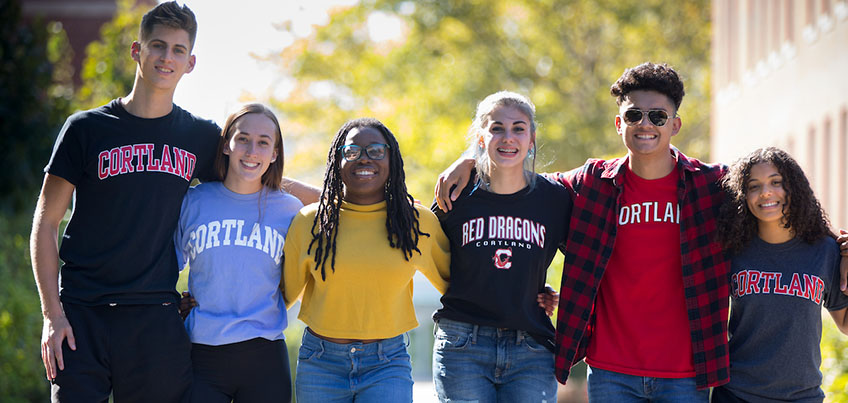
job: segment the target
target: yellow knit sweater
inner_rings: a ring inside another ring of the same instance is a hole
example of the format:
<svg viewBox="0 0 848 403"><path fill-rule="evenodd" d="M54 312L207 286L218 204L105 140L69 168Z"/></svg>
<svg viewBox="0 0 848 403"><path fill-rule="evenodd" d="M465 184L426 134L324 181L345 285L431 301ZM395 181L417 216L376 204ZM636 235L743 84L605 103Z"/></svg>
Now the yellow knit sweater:
<svg viewBox="0 0 848 403"><path fill-rule="evenodd" d="M326 280L322 280L320 269L316 270L314 259L315 248L307 255L307 249L312 238L311 229L317 210L317 203L306 206L293 218L284 247L284 295L289 306L303 294L299 318L318 334L329 337L355 339L380 339L394 337L418 326L413 307L413 276L416 270L421 271L442 294L447 290L450 271L449 242L443 232L436 216L424 206L416 205L421 231L431 235L419 237L418 247L422 254L415 251L409 261L405 260L401 250L389 246L385 224L386 214L386 202L369 205L359 205L343 202L340 210L339 231L336 243L335 272L331 268L329 259L325 266Z"/></svg>

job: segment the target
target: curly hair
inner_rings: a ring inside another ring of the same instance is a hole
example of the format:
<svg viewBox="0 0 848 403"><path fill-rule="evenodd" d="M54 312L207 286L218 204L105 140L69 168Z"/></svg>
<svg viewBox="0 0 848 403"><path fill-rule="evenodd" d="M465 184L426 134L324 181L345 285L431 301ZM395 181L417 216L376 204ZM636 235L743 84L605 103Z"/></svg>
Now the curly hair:
<svg viewBox="0 0 848 403"><path fill-rule="evenodd" d="M684 86L677 72L671 67L666 64L656 64L647 62L635 67L626 69L619 79L610 87L610 94L616 98L616 101L619 106L624 102L626 97L630 92L640 90L647 90L656 91L667 96L675 104L675 110L679 110L683 98L685 94L684 90Z"/></svg>
<svg viewBox="0 0 848 403"><path fill-rule="evenodd" d="M792 235L808 243L812 243L825 236L833 236L827 216L816 197L802 169L788 153L775 147L759 148L734 162L720 183L727 194L728 199L722 206L718 221L719 240L725 250L733 254L740 252L758 233L758 220L750 211L747 204L747 183L750 178L751 167L764 162L773 164L783 178L783 188L786 193L788 208L784 204L783 219L784 227L792 230Z"/></svg>
<svg viewBox="0 0 848 403"><path fill-rule="evenodd" d="M408 193L405 183L405 176L402 159L397 141L391 131L377 119L369 118L361 118L346 122L339 130L334 139L328 154L328 163L324 178L323 187L316 215L311 230L313 238L306 253L310 253L315 244L315 254L316 270L321 269L322 280L326 280L325 263L330 258L331 269L335 272L336 240L339 230L340 205L343 199L343 185L340 172L342 158L339 149L344 143L348 134L352 129L370 127L381 133L389 147L389 175L384 190L387 211L385 224L388 234L389 247L400 249L407 261L412 257L413 251L421 253L417 246L420 235L429 236L429 234L421 231L419 225L419 213L414 207L414 198Z"/></svg>

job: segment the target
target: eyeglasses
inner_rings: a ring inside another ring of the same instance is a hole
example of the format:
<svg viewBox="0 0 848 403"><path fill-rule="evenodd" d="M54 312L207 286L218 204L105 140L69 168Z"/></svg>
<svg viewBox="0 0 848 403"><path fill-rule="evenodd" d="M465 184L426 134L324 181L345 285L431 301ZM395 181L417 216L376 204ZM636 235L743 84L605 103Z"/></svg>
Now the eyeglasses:
<svg viewBox="0 0 848 403"><path fill-rule="evenodd" d="M654 125L660 127L665 126L669 119L673 117L668 114L665 110L648 110L646 111L638 109L627 109L622 116L624 123L629 126L637 125L641 123L645 114L647 114L649 121Z"/></svg>
<svg viewBox="0 0 848 403"><path fill-rule="evenodd" d="M387 154L387 150L390 148L388 144L374 143L364 147L364 150L369 159L374 160L381 160L385 158ZM358 160L362 157L363 147L350 144L352 145L344 145L337 148L340 150L343 157L346 161L351 162Z"/></svg>

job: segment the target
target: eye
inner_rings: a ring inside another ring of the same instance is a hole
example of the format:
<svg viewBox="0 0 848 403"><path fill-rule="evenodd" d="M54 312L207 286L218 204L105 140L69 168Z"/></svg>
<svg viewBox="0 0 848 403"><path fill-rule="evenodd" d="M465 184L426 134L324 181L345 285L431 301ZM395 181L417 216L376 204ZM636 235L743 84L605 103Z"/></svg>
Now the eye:
<svg viewBox="0 0 848 403"><path fill-rule="evenodd" d="M526 129L522 126L517 126L519 127L515 127L514 130L517 133L523 133L525 130Z"/></svg>
<svg viewBox="0 0 848 403"><path fill-rule="evenodd" d="M774 180L773 183L773 185L778 187L782 187L783 180Z"/></svg>
<svg viewBox="0 0 848 403"><path fill-rule="evenodd" d="M490 128L490 132L495 133L499 133L504 131L502 130L504 130L502 126L494 126Z"/></svg>
<svg viewBox="0 0 848 403"><path fill-rule="evenodd" d="M760 188L760 185L758 184L750 184L752 185L748 185L747 189L748 191L752 191Z"/></svg>
<svg viewBox="0 0 848 403"><path fill-rule="evenodd" d="M179 54L184 54L186 50L180 47L181 48L176 48L174 51L174 53Z"/></svg>

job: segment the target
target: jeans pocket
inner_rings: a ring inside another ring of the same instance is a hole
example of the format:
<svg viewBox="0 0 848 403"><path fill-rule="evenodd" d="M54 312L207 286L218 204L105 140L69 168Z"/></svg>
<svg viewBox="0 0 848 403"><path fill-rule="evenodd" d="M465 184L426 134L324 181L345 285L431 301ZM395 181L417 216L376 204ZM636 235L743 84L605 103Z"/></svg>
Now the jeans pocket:
<svg viewBox="0 0 848 403"><path fill-rule="evenodd" d="M298 354L298 361L308 361L317 355L317 351L309 347L308 345L302 344L299 349Z"/></svg>
<svg viewBox="0 0 848 403"><path fill-rule="evenodd" d="M524 337L522 339L522 345L526 347L529 350L533 352L551 352L546 347L538 342L529 334L525 333Z"/></svg>
<svg viewBox="0 0 848 403"><path fill-rule="evenodd" d="M436 350L464 350L470 342L471 336L469 332L458 331L450 328L444 329L446 328L439 327L436 333L434 345Z"/></svg>

